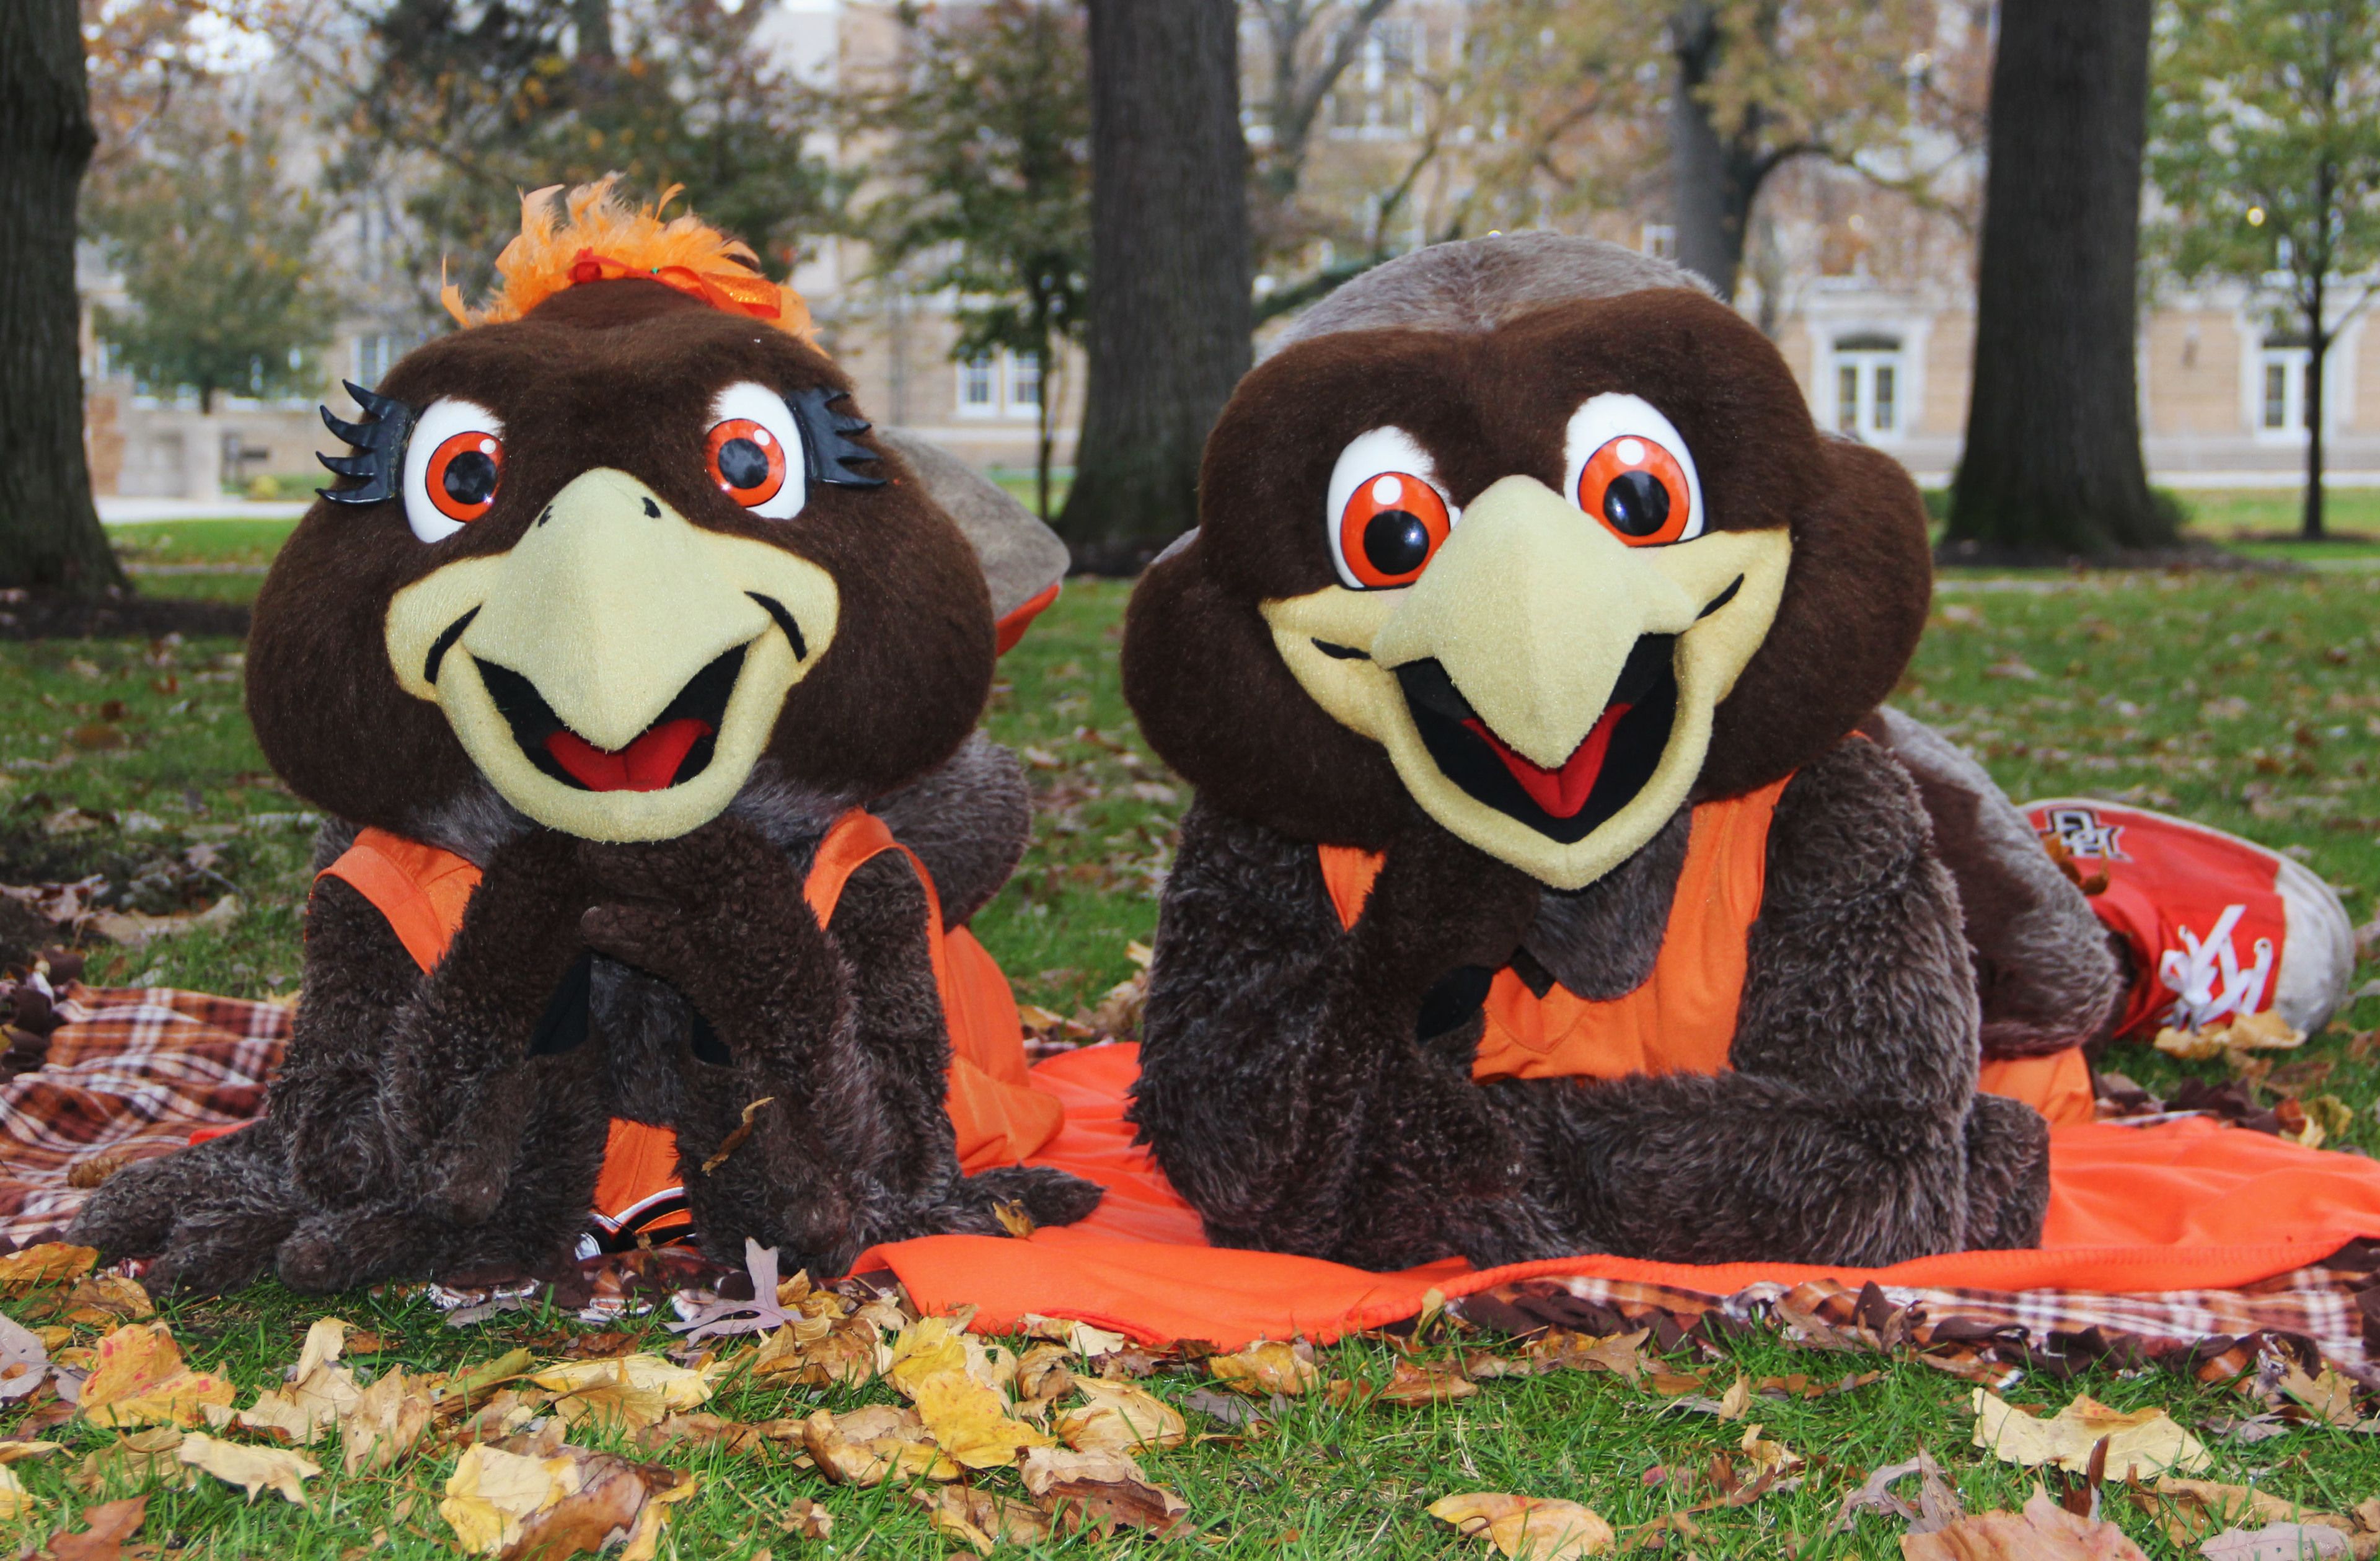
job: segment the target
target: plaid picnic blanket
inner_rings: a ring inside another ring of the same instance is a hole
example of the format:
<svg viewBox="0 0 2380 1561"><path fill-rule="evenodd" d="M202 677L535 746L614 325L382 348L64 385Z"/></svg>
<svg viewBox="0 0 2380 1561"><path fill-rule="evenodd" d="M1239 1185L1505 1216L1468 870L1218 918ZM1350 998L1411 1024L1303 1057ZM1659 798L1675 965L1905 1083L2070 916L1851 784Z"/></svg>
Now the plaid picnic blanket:
<svg viewBox="0 0 2380 1561"><path fill-rule="evenodd" d="M1753 1285L1726 1295L1602 1277L1547 1276L1516 1279L1454 1302L1471 1320L1521 1333L1551 1325L1597 1333L1650 1325L1669 1344L1689 1329L1768 1325L1823 1349L1888 1349L1907 1346L1948 1367L1983 1377L2004 1366L2064 1375L2093 1362L2177 1367L2207 1376L2232 1376L2266 1348L2283 1349L2311 1366L2318 1358L2380 1387L2380 1243L2357 1241L2321 1262L2237 1289L2116 1294L2061 1289L2006 1290L1852 1286L1831 1281ZM163 989L101 990L74 986L62 998L45 1066L0 1084L0 1235L18 1244L62 1228L88 1192L70 1184L74 1167L111 1156L147 1157L185 1144L192 1129L252 1118L288 1038L288 1007Z"/></svg>
<svg viewBox="0 0 2380 1561"><path fill-rule="evenodd" d="M16 1246L54 1233L70 1219L89 1192L70 1183L78 1165L92 1172L105 1159L150 1157L186 1144L194 1128L249 1119L261 1109L267 1082L279 1065L290 1030L290 1008L162 988L103 990L67 986L55 1009L61 1024L52 1033L43 1066L0 1083L0 1235Z"/></svg>

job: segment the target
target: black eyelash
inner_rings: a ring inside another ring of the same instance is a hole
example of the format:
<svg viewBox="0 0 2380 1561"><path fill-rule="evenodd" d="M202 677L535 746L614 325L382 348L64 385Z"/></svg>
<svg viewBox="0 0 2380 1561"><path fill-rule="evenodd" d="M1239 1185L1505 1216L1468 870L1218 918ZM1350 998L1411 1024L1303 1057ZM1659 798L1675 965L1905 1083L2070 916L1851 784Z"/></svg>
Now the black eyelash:
<svg viewBox="0 0 2380 1561"><path fill-rule="evenodd" d="M871 488L884 485L884 478L846 469L855 462L881 460L877 454L845 437L870 430L868 421L834 411L832 403L846 399L849 393L829 387L817 387L794 391L788 398L802 430L806 472L811 482L852 488Z"/></svg>
<svg viewBox="0 0 2380 1561"><path fill-rule="evenodd" d="M322 464L337 477L361 480L361 486L344 490L318 489L319 496L334 502L355 505L378 503L396 495L407 442L418 412L412 406L346 381L344 386L371 421L353 424L334 417L326 406L320 408L325 425L334 435L360 453L353 455L317 455Z"/></svg>

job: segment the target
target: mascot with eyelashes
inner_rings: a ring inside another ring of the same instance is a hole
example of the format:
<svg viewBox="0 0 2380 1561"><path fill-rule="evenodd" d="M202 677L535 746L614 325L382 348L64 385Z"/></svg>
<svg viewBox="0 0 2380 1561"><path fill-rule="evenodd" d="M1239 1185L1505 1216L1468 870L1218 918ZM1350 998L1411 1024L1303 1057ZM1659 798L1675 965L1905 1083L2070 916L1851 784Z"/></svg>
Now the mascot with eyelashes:
<svg viewBox="0 0 2380 1561"><path fill-rule="evenodd" d="M1439 246L1378 268L1307 313L1226 405L1204 456L1200 526L1150 569L1132 599L1124 650L1125 691L1154 748L1198 790L1162 900L1133 1120L1214 1240L1395 1268L1457 1253L1481 1265L1597 1252L1693 1263L1764 1259L1881 1265L1937 1252L2035 1244L2048 1195L2046 1112L2089 1115L2089 1077L2077 1047L2108 1021L2120 978L2097 922L1989 780L1927 729L1877 708L1909 662L1929 608L1931 568L1920 495L1890 458L1815 430L1791 373L1763 336L1676 267L1594 241L1540 234Z"/></svg>
<svg viewBox="0 0 2380 1561"><path fill-rule="evenodd" d="M279 556L257 604L248 666L249 713L266 754L293 790L330 813L307 921L304 991L286 1059L260 1120L111 1178L76 1221L73 1237L114 1254L156 1255L159 1282L208 1290L242 1284L269 1264L298 1289L336 1289L382 1277L550 1267L589 1229L624 1241L688 1219L706 1252L739 1261L747 1237L780 1250L783 1267L838 1273L868 1243L944 1231L999 1234L1003 1204L1047 1224L1080 1217L1099 1197L1090 1183L1016 1164L1055 1132L1063 1112L1029 1084L1005 984L962 924L1001 886L1026 839L1030 807L1014 759L974 735L1000 637L1054 593L1063 551L1014 527L936 451L911 461L851 412L845 379L810 340L802 301L757 274L749 252L694 221L625 209L605 186L528 196L494 304L407 357L334 432L355 448Z"/></svg>

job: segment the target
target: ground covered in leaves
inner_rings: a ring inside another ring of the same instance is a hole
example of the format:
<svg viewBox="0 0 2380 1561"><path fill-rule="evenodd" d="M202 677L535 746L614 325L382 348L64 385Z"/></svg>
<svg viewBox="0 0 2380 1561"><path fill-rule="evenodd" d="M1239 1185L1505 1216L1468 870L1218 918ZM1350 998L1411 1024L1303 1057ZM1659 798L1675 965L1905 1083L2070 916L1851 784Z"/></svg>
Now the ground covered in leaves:
<svg viewBox="0 0 2380 1561"><path fill-rule="evenodd" d="M1047 1550L1159 1543L1250 1556L1541 1554L1588 1543L1709 1556L1961 1555L2126 1555L2089 1517L2091 1450L2158 1409L2205 1459L2196 1492L2103 1467L2098 1512L2150 1556L2374 1555L2379 1544L2380 1448L2371 1401L2343 1388L2253 1443L2218 1430L2287 1398L2270 1377L2202 1384L2170 1373L1998 1384L2026 1422L2067 1411L2066 1472L2034 1473L1973 1440L2004 1421L1972 1381L1905 1358L1815 1353L1765 1333L1657 1354L1644 1339L1513 1341L1434 1324L1419 1339L1368 1338L1234 1366L1196 1351L1158 1359L1069 1336L959 1349L958 1382L929 1403L879 1370L929 1344L893 1301L787 1295L801 1321L686 1346L662 1313L589 1324L540 1302L457 1329L418 1290L307 1301L272 1287L152 1317L120 1284L18 1275L0 1307L35 1337L1 1337L0 1461L7 1533L27 1549L146 1494L137 1534L51 1542L52 1555L452 1555L548 1514L536 1554L614 1532L687 1557L842 1553L941 1557L1007 1537ZM2358 923L2374 919L2380 854L2380 581L2346 547L2312 573L1949 577L1900 702L1973 748L2016 796L2091 793L2177 811L2292 852L2338 886ZM237 643L97 640L0 645L0 877L91 933L90 977L264 996L294 987L311 813L267 772L242 720ZM990 727L1026 756L1041 804L1034 849L977 926L1056 1041L1130 1029L1129 987L1186 793L1145 749L1122 703L1114 660L1125 587L1081 581L1003 662ZM2380 998L2363 998L2288 1059L2180 1061L2134 1047L2109 1060L2153 1091L2235 1083L2255 1105L2329 1096L2346 1110L2332 1142L2380 1152ZM250 595L274 538L182 524L138 538L143 588ZM165 1390L166 1423L127 1423L57 1401L55 1361L100 1381L106 1341L169 1385L161 1328L198 1384ZM2216 1535L2302 1519L2316 1528L2251 1547ZM300 1357L325 1315L346 1323L336 1360ZM1130 1470L1049 1471L1058 1456L1132 1458ZM1135 1433L1130 1445L1099 1447L1110 1411ZM416 1413L428 1406L402 1455L377 1461ZM874 1483L832 1478L844 1470L908 1470ZM1991 1520L1951 1527L1949 1501Z"/></svg>

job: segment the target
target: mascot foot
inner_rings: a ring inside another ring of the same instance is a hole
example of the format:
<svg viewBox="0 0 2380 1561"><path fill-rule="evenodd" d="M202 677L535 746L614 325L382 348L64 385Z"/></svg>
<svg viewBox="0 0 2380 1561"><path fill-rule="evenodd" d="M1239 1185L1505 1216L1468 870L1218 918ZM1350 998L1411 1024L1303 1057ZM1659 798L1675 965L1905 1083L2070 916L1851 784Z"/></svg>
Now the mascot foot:
<svg viewBox="0 0 2380 1561"><path fill-rule="evenodd" d="M2039 1246L2049 1194L2048 1125L2037 1111L2018 1101L1987 1093L1976 1095L1965 1131L1969 1216L1965 1246L1971 1251Z"/></svg>
<svg viewBox="0 0 2380 1561"><path fill-rule="evenodd" d="M998 1212L999 1205L1017 1205L1035 1227L1070 1225L1089 1215L1105 1193L1100 1185L1053 1168L1017 1166L997 1168L965 1178L956 1195L945 1207L950 1222L942 1228L953 1233L1000 1234L1007 1228Z"/></svg>
<svg viewBox="0 0 2380 1561"><path fill-rule="evenodd" d="M144 1282L152 1289L207 1295L242 1287L257 1277L299 1216L299 1201L292 1186L277 1133L269 1122L260 1122L234 1133L129 1168L107 1179L67 1229L67 1240L98 1249L105 1259L154 1256Z"/></svg>
<svg viewBox="0 0 2380 1561"><path fill-rule="evenodd" d="M275 1263L280 1278L293 1289L313 1293L345 1290L391 1279L441 1278L485 1274L527 1275L552 1273L566 1260L584 1219L575 1217L562 1232L537 1228L498 1210L495 1219L462 1228L414 1206L385 1205L312 1215L280 1243Z"/></svg>

